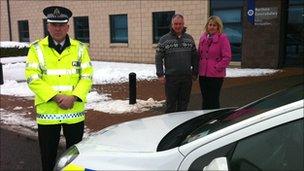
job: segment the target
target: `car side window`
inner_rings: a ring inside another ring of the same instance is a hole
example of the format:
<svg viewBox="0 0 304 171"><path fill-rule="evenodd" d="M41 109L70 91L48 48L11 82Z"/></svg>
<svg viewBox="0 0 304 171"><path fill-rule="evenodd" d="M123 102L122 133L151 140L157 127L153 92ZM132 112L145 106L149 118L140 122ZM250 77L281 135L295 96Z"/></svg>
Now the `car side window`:
<svg viewBox="0 0 304 171"><path fill-rule="evenodd" d="M303 132L304 120L302 119L300 120L294 121L271 129L249 137L241 140L238 142L232 155L229 162L230 170L237 171L250 170L255 171L270 170L274 170L278 171L283 170L303 170L303 140L304 130Z"/></svg>
<svg viewBox="0 0 304 171"><path fill-rule="evenodd" d="M304 133L303 129L304 125L304 120L301 119L262 132L243 139L236 142L217 149L207 154L201 156L194 161L190 166L188 170L202 170L206 166L214 159L218 157L227 157L229 161L230 171L245 171L249 170L253 171L272 170L303 170L303 137Z"/></svg>

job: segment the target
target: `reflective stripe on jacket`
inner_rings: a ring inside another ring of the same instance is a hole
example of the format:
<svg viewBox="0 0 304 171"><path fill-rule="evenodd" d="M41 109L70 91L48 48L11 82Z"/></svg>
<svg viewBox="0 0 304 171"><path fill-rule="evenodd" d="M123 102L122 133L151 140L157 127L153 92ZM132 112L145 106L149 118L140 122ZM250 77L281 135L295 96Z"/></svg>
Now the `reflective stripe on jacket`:
<svg viewBox="0 0 304 171"><path fill-rule="evenodd" d="M78 41L70 39L71 46L67 47L60 55L55 49L48 47L48 37L36 42L31 45L27 57L25 74L29 87L35 94L35 103L37 115L37 124L55 124L64 123L71 124L80 122L84 120L84 109L87 95L92 85L92 78L93 70L87 48L84 44ZM52 99L57 94L73 95L79 98L74 104L73 108L65 110L59 107Z"/></svg>

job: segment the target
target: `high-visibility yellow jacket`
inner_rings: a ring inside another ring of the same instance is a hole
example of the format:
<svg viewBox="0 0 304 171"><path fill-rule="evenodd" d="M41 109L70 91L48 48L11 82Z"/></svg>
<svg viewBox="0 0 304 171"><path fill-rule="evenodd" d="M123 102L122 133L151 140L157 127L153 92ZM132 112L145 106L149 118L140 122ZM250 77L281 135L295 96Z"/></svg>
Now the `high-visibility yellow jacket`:
<svg viewBox="0 0 304 171"><path fill-rule="evenodd" d="M25 71L26 79L30 89L35 93L35 103L37 115L36 120L38 124L47 125L59 124L64 123L71 124L80 122L84 120L84 112L86 97L92 85L92 78L93 70L87 48L83 43L70 38L71 45L68 47L60 54L55 50L48 46L48 37L47 37L39 41L34 42L30 47L27 58ZM77 99L72 109L63 109L58 106L56 102L51 99L57 94L73 95L79 98Z"/></svg>

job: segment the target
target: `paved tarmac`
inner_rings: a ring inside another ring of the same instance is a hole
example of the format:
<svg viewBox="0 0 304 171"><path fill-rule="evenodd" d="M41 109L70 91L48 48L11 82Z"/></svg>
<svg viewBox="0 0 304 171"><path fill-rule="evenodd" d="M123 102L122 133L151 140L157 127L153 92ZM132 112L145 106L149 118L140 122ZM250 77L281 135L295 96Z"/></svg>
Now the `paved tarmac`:
<svg viewBox="0 0 304 171"><path fill-rule="evenodd" d="M39 152L39 148L38 141L34 140L23 135L12 132L1 127L1 152L0 169L1 171L20 170L41 170L41 164Z"/></svg>
<svg viewBox="0 0 304 171"><path fill-rule="evenodd" d="M264 80L256 80L246 84L235 86L228 86L225 89L225 84L229 84L229 80L224 81L224 85L222 89L221 94L220 101L221 107L239 107L247 104L260 98L273 93L280 90L293 86L297 84L304 84L304 78L302 73L298 73L295 75L288 75L281 77L270 77ZM201 93L192 93L191 96L189 105L188 110L201 110Z"/></svg>
<svg viewBox="0 0 304 171"><path fill-rule="evenodd" d="M32 137L29 137L23 134L10 131L9 129L5 129L1 126L0 135L1 140L0 142L1 146L0 151L1 149L0 162L0 171L35 171L42 170L39 149L39 145L38 140ZM63 147L59 147L58 150L58 156L60 156L63 152L64 151Z"/></svg>

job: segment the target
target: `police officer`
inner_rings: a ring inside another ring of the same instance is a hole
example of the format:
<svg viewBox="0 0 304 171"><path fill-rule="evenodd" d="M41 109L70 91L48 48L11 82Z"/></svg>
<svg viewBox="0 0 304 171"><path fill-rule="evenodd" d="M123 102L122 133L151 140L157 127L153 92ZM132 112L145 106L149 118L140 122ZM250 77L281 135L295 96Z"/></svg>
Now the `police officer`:
<svg viewBox="0 0 304 171"><path fill-rule="evenodd" d="M42 163L43 170L51 170L54 168L60 136L61 127L66 140L66 149L82 140L84 129L84 122L85 116L84 109L87 95L92 85L92 78L93 70L87 48L84 44L76 40L71 39L67 33L69 29L68 22L73 13L67 8L56 6L44 8L43 12L47 19L47 27L49 32L48 36L31 44L26 61L26 68L25 72L27 81L29 87L35 94L36 119L38 126L38 134Z"/></svg>

